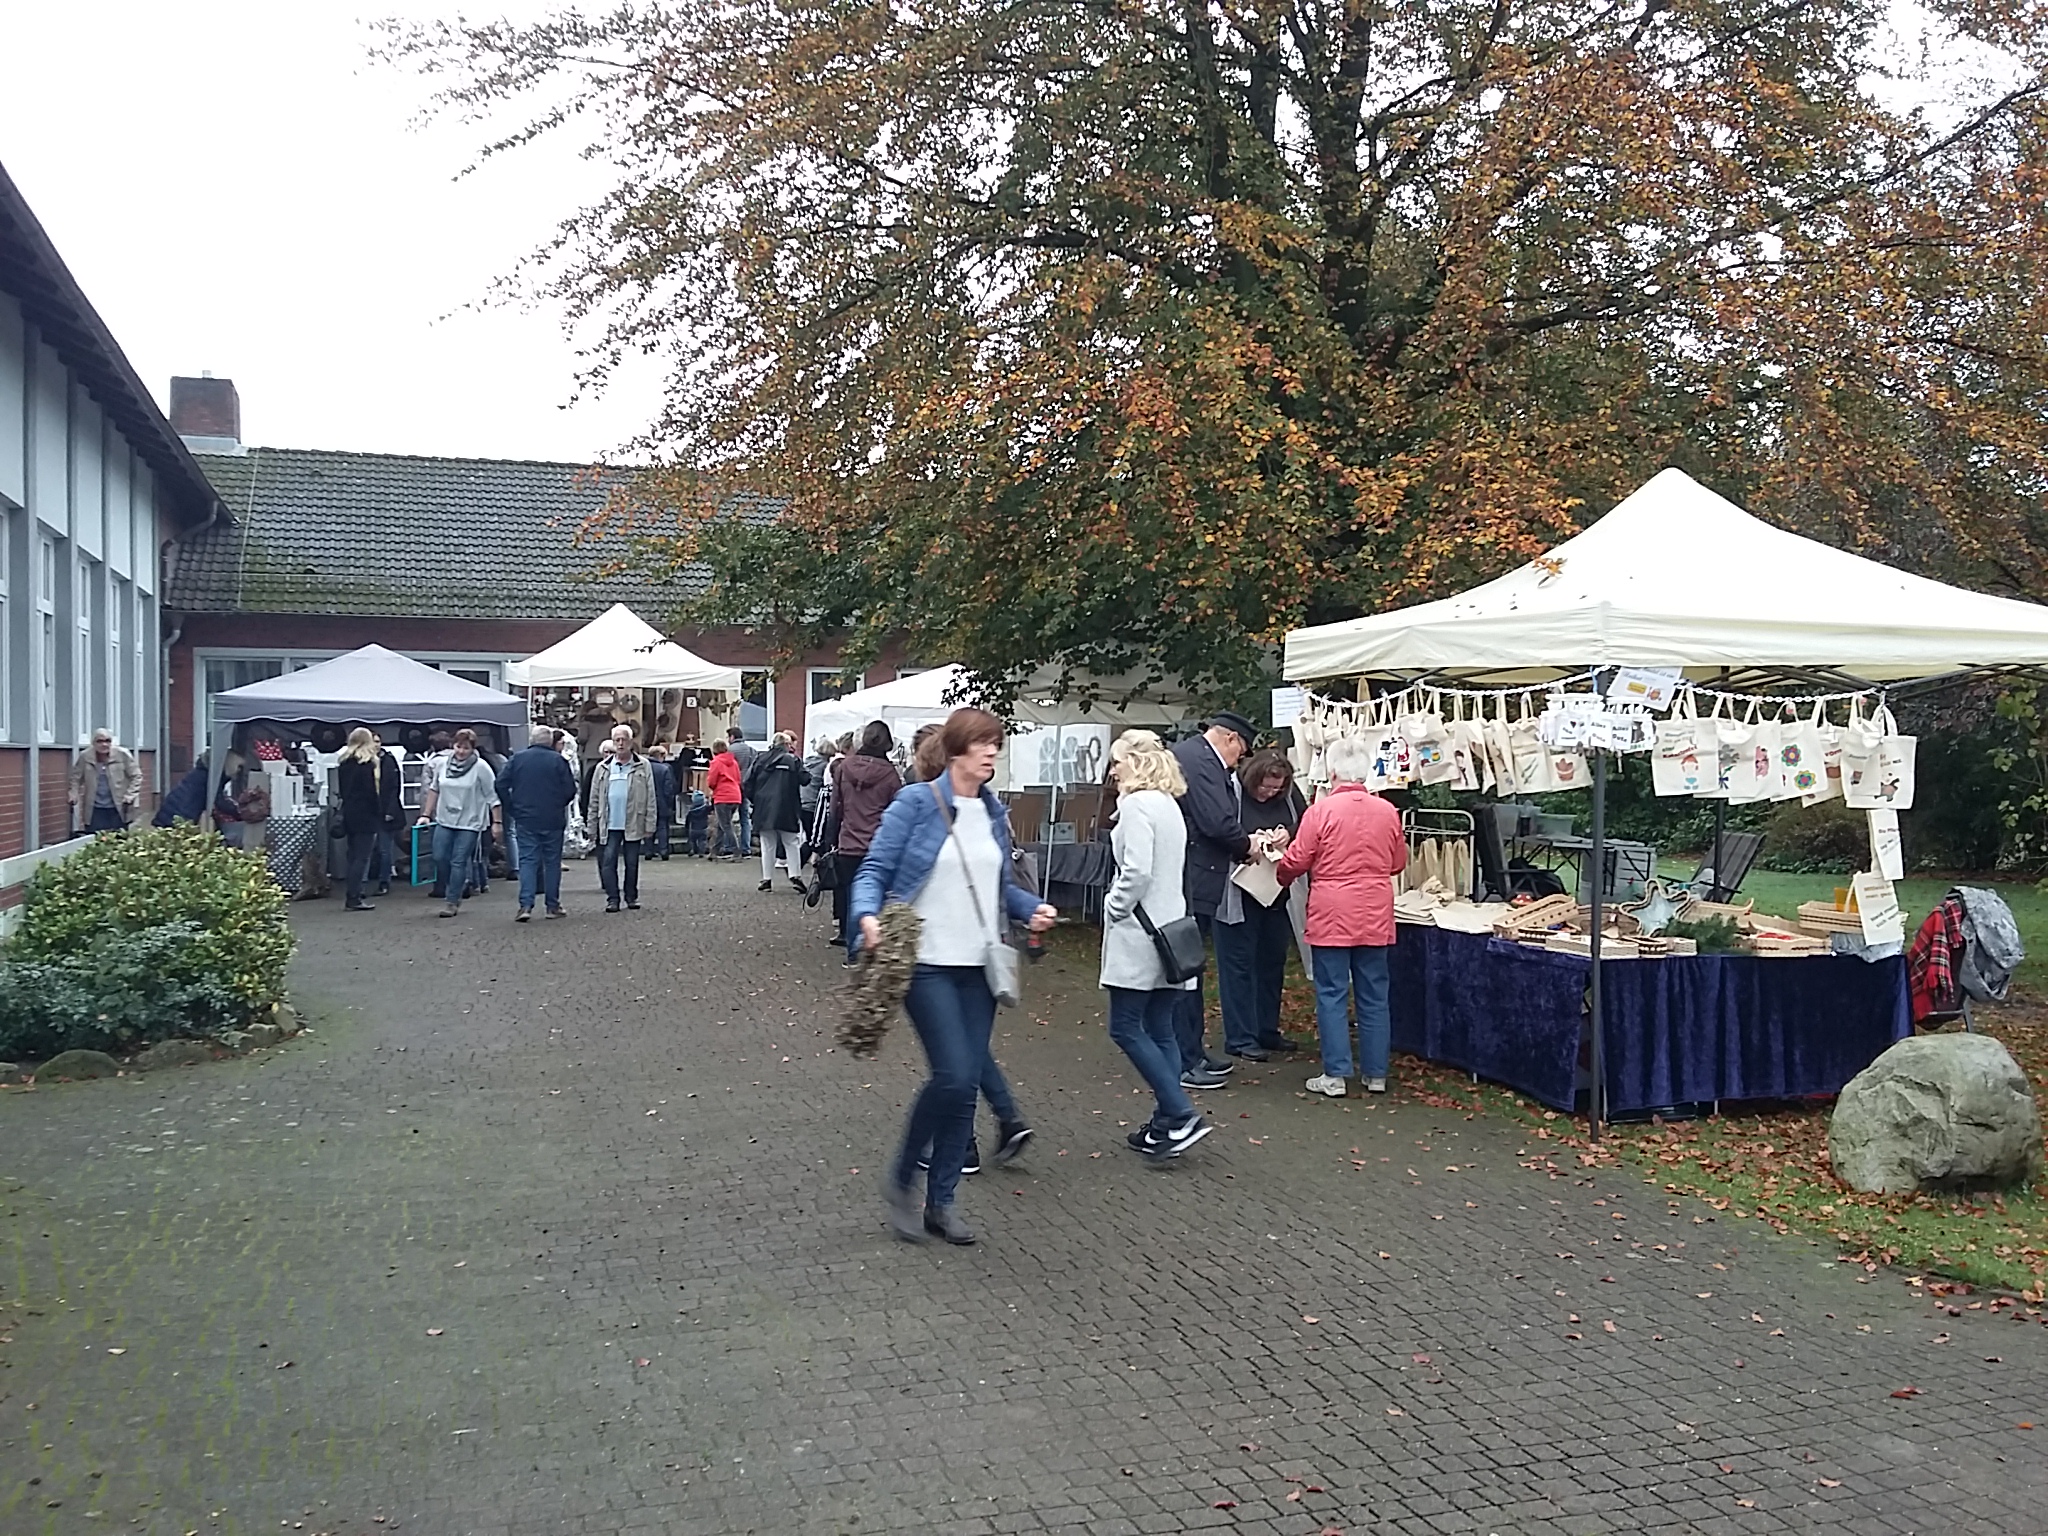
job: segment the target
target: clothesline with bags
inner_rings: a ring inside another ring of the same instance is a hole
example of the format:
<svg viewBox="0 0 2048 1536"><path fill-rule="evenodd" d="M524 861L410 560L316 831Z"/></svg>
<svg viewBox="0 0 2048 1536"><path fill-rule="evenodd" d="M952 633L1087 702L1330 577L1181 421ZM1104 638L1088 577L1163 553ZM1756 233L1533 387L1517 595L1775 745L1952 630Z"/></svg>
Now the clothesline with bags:
<svg viewBox="0 0 2048 1536"><path fill-rule="evenodd" d="M1799 800L1812 806L1838 797L1854 808L1910 809L1915 791L1916 738L1901 734L1881 689L1798 695L1752 695L1682 684L1662 719L1640 704L1620 704L1595 692L1601 673L1590 672L1537 684L1484 690L1414 683L1377 697L1341 701L1310 692L1294 729L1293 763L1300 780L1316 793L1329 785L1325 751L1337 739L1361 740L1370 754L1367 786L1378 791L1439 783L1456 791L1527 794L1591 787L1586 751L1650 752L1656 794L1740 803ZM1847 702L1847 720L1839 725L1828 718L1828 705ZM1700 700L1712 700L1709 713L1699 714ZM1531 710L1539 694L1545 707Z"/></svg>

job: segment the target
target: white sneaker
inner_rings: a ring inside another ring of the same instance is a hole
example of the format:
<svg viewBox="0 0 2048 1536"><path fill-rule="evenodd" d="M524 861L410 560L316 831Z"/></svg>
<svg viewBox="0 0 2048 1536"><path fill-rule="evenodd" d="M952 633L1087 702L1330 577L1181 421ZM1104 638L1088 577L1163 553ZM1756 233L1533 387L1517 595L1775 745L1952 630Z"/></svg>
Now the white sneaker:
<svg viewBox="0 0 2048 1536"><path fill-rule="evenodd" d="M1387 1081L1383 1076L1369 1079L1366 1085L1368 1092L1375 1094L1384 1094L1387 1090Z"/></svg>
<svg viewBox="0 0 2048 1536"><path fill-rule="evenodd" d="M1321 1075L1307 1079L1306 1088L1309 1093L1332 1097L1345 1097L1348 1093L1348 1084L1345 1078Z"/></svg>

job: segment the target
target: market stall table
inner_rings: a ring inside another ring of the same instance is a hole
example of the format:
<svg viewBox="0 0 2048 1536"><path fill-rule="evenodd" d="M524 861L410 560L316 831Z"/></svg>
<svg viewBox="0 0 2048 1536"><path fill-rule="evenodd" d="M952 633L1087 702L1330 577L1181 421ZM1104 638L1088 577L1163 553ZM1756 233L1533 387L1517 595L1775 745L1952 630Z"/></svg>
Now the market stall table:
<svg viewBox="0 0 2048 1536"><path fill-rule="evenodd" d="M1098 918L1102 897L1114 875L1115 867L1109 843L1097 841L1082 843L1049 843L1041 841L1021 845L1024 851L1036 858L1043 898L1066 913L1078 913L1091 919Z"/></svg>
<svg viewBox="0 0 2048 1536"><path fill-rule="evenodd" d="M306 807L297 811L274 814L264 823L267 866L272 877L283 890L294 896L303 895L305 859L309 852L324 852L326 844L324 830L328 813L317 807Z"/></svg>
<svg viewBox="0 0 2048 1536"><path fill-rule="evenodd" d="M1608 961L1603 967L1606 1001L1605 1078L1609 1113L1630 1113L1687 1103L1832 1094L1911 1028L1904 963L1898 956L1871 962L1844 956L1788 958L1728 954ZM1586 958L1427 925L1402 923L1390 960L1390 1004L1394 1048L1516 1088L1555 1108L1571 1110L1579 1082L1590 962Z"/></svg>

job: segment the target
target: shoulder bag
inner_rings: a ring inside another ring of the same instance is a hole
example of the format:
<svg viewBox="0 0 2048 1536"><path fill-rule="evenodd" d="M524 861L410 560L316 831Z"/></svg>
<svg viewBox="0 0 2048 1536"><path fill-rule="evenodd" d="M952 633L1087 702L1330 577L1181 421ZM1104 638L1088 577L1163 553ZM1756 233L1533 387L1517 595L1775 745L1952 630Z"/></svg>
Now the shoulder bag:
<svg viewBox="0 0 2048 1536"><path fill-rule="evenodd" d="M986 941L982 965L986 982L999 1007L1015 1006L1021 998L1019 958L1016 951L989 930L987 914L981 906L977 887L973 881L964 846L959 842L955 820L947 806L937 781L928 781L934 799L947 826L948 839L958 851L974 908ZM998 871L999 884L1004 875L999 864Z"/></svg>
<svg viewBox="0 0 2048 1536"><path fill-rule="evenodd" d="M1171 921L1162 928L1155 925L1140 901L1134 909L1134 915L1154 944L1168 983L1176 986L1200 975L1206 962L1206 946L1196 918L1185 916Z"/></svg>

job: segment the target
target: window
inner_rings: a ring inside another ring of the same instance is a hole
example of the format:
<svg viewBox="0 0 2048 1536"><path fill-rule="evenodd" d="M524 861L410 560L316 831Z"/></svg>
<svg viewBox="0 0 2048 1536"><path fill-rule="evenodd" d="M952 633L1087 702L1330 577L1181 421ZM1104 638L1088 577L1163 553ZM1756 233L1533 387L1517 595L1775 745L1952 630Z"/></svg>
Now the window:
<svg viewBox="0 0 2048 1536"><path fill-rule="evenodd" d="M109 579L106 603L106 660L105 669L107 702L104 712L105 723L115 732L116 740L132 747L137 746L133 722L127 718L125 710L127 691L124 685L125 655L121 642L123 610L126 600L121 581Z"/></svg>
<svg viewBox="0 0 2048 1536"><path fill-rule="evenodd" d="M148 648L153 633L148 600L139 589L131 588L134 618L131 627L132 664L131 679L131 715L138 744L155 739L152 721L154 699L151 689L153 669L148 665Z"/></svg>
<svg viewBox="0 0 2048 1536"><path fill-rule="evenodd" d="M490 688L495 688L492 669L486 667L465 667L449 665L439 668L449 675Z"/></svg>
<svg viewBox="0 0 2048 1536"><path fill-rule="evenodd" d="M773 728L773 686L771 673L767 669L743 668L741 701L735 719L747 740L763 740Z"/></svg>
<svg viewBox="0 0 2048 1536"><path fill-rule="evenodd" d="M74 633L75 643L71 689L77 739L82 746L90 741L92 732L102 721L101 697L97 686L92 646L93 564L82 558L76 561L74 572Z"/></svg>
<svg viewBox="0 0 2048 1536"><path fill-rule="evenodd" d="M37 641L40 653L37 716L38 741L52 742L56 739L57 719L57 668L58 652L56 618L56 549L53 539L39 539L36 597L37 615Z"/></svg>
<svg viewBox="0 0 2048 1536"><path fill-rule="evenodd" d="M842 681L838 670L829 668L810 668L808 672L808 701L813 704L844 697L863 685L857 675L852 681Z"/></svg>
<svg viewBox="0 0 2048 1536"><path fill-rule="evenodd" d="M278 657L208 658L204 664L204 699L203 732L194 752L208 750L214 729L213 702L215 695L253 683L284 675L287 670L286 658Z"/></svg>

